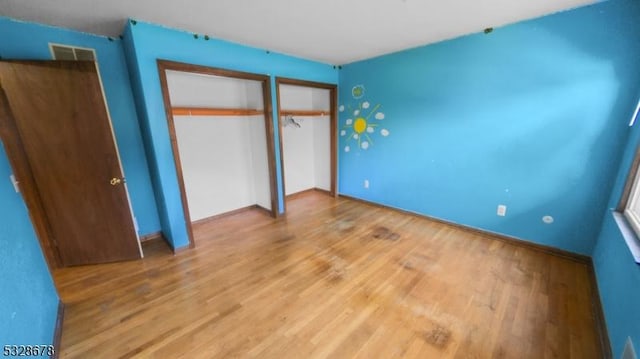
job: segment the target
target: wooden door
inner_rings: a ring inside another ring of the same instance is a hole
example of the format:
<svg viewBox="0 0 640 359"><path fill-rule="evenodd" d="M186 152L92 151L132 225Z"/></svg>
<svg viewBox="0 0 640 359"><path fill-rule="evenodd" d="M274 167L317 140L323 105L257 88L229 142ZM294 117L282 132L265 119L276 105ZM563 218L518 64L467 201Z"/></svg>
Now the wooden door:
<svg viewBox="0 0 640 359"><path fill-rule="evenodd" d="M141 258L142 254L133 221L128 195L95 62L57 61L0 61L0 134L18 181L43 247L56 257L54 261L61 266L91 264Z"/></svg>

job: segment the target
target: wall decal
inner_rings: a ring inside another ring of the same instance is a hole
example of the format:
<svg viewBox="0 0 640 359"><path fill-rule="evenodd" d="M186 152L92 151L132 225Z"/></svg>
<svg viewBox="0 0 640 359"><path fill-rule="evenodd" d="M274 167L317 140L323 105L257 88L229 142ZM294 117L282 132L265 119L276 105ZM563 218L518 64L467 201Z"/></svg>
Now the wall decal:
<svg viewBox="0 0 640 359"><path fill-rule="evenodd" d="M352 88L352 95L355 99L359 99L363 97L365 92L365 89L363 85L357 85Z"/></svg>
<svg viewBox="0 0 640 359"><path fill-rule="evenodd" d="M361 149L366 150L374 144L372 137L378 134L383 137L387 137L390 133L388 129L384 128L380 128L382 124L379 122L385 119L385 114L380 111L381 104L372 105L366 100L358 103L354 109L350 104L345 107L345 105L339 105L339 112L345 113L349 117L345 120L344 127L340 130L340 135L347 143L344 148L344 152L351 152L351 141L357 141L357 145L356 149ZM361 99L364 95L364 85L353 86L352 95L354 99Z"/></svg>

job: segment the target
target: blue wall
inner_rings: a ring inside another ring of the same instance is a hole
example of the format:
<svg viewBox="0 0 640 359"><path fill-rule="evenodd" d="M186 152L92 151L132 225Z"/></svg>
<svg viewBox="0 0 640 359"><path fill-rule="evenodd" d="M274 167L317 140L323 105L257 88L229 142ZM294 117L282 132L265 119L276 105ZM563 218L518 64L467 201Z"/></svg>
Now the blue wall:
<svg viewBox="0 0 640 359"><path fill-rule="evenodd" d="M154 198L151 189L147 165L120 41L110 41L106 38L77 32L0 17L0 33L3 39L0 43L0 56L4 59L51 59L48 42L95 48L97 55L108 104L135 214L142 234L158 231L160 227ZM57 310L58 297L22 198L14 190L9 179L11 171L4 149L0 149L0 266L2 279L0 283L0 344L51 344Z"/></svg>
<svg viewBox="0 0 640 359"><path fill-rule="evenodd" d="M173 247L178 248L188 246L188 238L172 151L169 136L156 61L162 59L241 71L270 75L274 114L272 118L276 119L275 77L279 76L334 84L338 82L338 71L329 65L280 54L215 39L205 40L202 35L195 39L192 33L167 28L139 21L134 25L128 22L124 35L124 47L132 76L133 89L145 137L145 142L151 165L151 174L153 178L163 232ZM279 160L277 164L277 179L279 194L279 210L283 211L282 178ZM276 138L276 158L279 158L278 127L274 121L273 127Z"/></svg>
<svg viewBox="0 0 640 359"><path fill-rule="evenodd" d="M4 147L0 146L0 234L0 346L10 344L52 344L58 304L58 296L37 239L31 224L26 207L20 194L16 193L8 177L12 172L7 162Z"/></svg>
<svg viewBox="0 0 640 359"><path fill-rule="evenodd" d="M617 174L615 185L610 197L607 210L605 210L603 224L593 255L595 269L611 342L614 353L614 358L620 358L627 337L631 336L637 351L640 344L640 311L637 306L640 301L640 266L636 264L612 215L612 209L616 209L622 195L624 185L637 149L640 144L640 124L636 123L633 127L625 150L621 166ZM639 117L636 121L640 121Z"/></svg>
<svg viewBox="0 0 640 359"><path fill-rule="evenodd" d="M139 226L139 233L143 235L159 231L160 226L146 159L138 122L121 41L117 38L111 42L108 38L69 30L0 17L0 32L3 36L3 40L0 44L0 56L4 59L20 59L51 60L51 54L48 46L50 42L73 46L86 47L95 49L105 93L120 154L134 213Z"/></svg>
<svg viewBox="0 0 640 359"><path fill-rule="evenodd" d="M638 1L610 1L496 29L487 35L481 33L363 61L344 66L340 74L340 104L346 107L340 114L339 128L346 131L339 141L339 188L341 193L371 201L587 255L592 253L627 134L627 125L640 87ZM369 115L368 122L377 126L366 141L374 143L367 149L358 148L358 140L352 138L353 129L346 120ZM498 203L508 205L506 218L495 216ZM353 113L366 101L371 105L357 116ZM541 220L544 215L554 216L555 222L547 225ZM360 84L364 87L363 93L351 91ZM384 113L384 120L374 119L377 112ZM364 180L370 180L370 189L363 188ZM384 128L390 133L385 138L380 131Z"/></svg>
<svg viewBox="0 0 640 359"><path fill-rule="evenodd" d="M640 343L640 268L634 264L608 209L615 206L640 137L637 125L629 137L628 121L640 91L640 26L638 1L615 0L501 28L488 35L477 34L351 64L338 71L327 65L218 40L194 39L192 34L142 22L126 25L124 42L0 17L0 30L5 40L0 45L2 58L49 59L48 41L96 49L115 132L141 235L162 230L176 249L188 243L156 65L157 58L270 75L275 112L275 76L339 84L341 111L339 161L339 189L341 193L583 254L593 254L602 300L615 357L619 356L627 335ZM23 202L7 179L11 171L4 153L0 148L0 260L3 275L0 285L0 343L50 343L58 299ZM354 126L345 122L360 117L372 125L372 133L365 131L358 140L353 138ZM277 162L279 209L283 210L282 175ZM497 204L508 205L507 217L495 216ZM554 216L554 224L542 224L542 215ZM144 137L144 146L136 116L136 108ZM135 109L128 73L137 100ZM363 180L369 180L370 188L364 189ZM273 126L278 144L278 126Z"/></svg>
<svg viewBox="0 0 640 359"><path fill-rule="evenodd" d="M620 358L627 337L631 336L637 351L640 347L640 311L638 307L640 300L640 266L636 264L609 210L605 215L602 230L596 247L593 256L601 299L605 315L610 340L614 354L614 358Z"/></svg>

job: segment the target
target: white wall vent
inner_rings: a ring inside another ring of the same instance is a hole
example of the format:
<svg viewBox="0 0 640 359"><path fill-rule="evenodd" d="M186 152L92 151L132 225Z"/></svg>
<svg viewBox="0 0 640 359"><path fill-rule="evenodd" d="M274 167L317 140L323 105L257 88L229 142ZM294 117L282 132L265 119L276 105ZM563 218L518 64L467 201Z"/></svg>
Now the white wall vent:
<svg viewBox="0 0 640 359"><path fill-rule="evenodd" d="M49 45L52 56L54 60L86 61L96 61L95 49L76 47L66 45L54 44L50 43Z"/></svg>

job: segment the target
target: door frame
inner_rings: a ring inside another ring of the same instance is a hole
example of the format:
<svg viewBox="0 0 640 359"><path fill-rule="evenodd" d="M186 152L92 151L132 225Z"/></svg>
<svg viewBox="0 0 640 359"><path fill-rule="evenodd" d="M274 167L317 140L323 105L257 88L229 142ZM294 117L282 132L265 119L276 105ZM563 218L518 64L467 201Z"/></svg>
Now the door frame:
<svg viewBox="0 0 640 359"><path fill-rule="evenodd" d="M338 118L337 103L337 85L333 84L309 81L283 77L276 77L276 94L279 133L280 167L282 175L284 213L286 213L286 190L284 166L283 137L283 123L281 114L280 85L288 85L329 90L330 102L330 177L330 190L329 192L332 197L337 197L337 125Z"/></svg>
<svg viewBox="0 0 640 359"><path fill-rule="evenodd" d="M275 171L276 167L275 163L274 134L272 115L270 76L206 66L177 62L168 60L158 59L157 63L166 117L173 156L180 191L183 213L185 219L189 241L189 248L194 248L195 244L186 191L179 152L176 132L166 73L167 70L208 75L246 80L258 81L262 84L263 105L267 150L267 157L271 197L271 214L274 218L278 217L278 197Z"/></svg>
<svg viewBox="0 0 640 359"><path fill-rule="evenodd" d="M19 191L26 205L30 218L50 272L63 267L63 263L57 247L51 226L49 217L45 211L40 192L37 187L35 181L13 113L5 91L0 82L0 136L10 165L18 184ZM97 61L93 61L101 90L104 107L121 174L125 178L122 164L105 93ZM130 211L131 220L134 226L134 231L142 259L143 256L139 235L136 226L136 220L133 212L129 192L125 182L125 191ZM2 60L2 62L28 64L34 64L64 62L56 60Z"/></svg>

